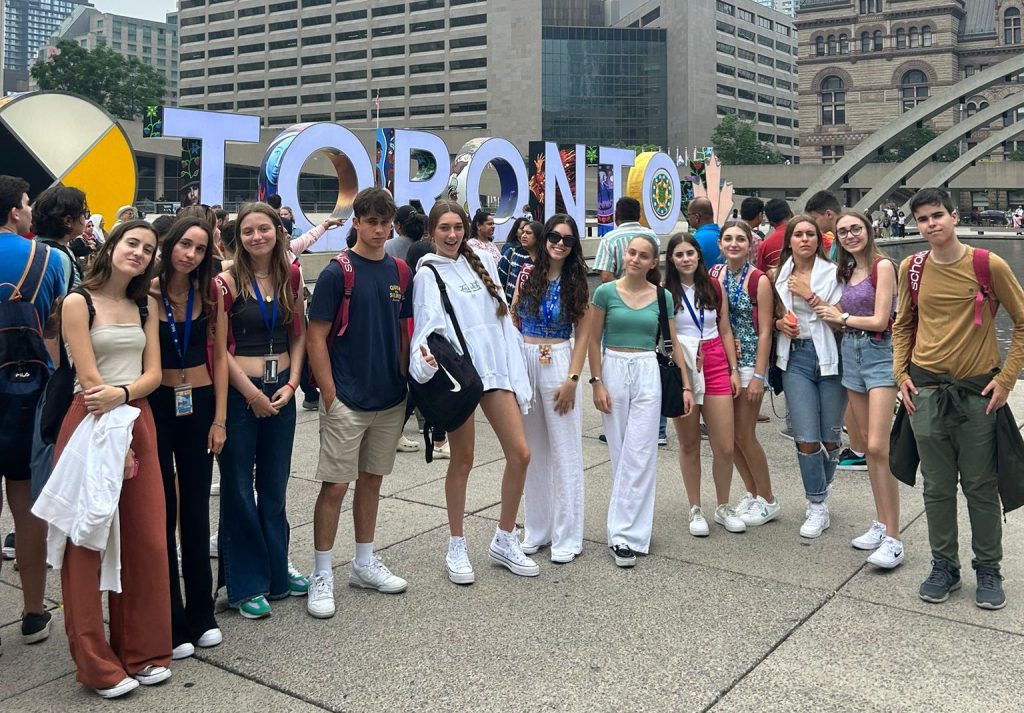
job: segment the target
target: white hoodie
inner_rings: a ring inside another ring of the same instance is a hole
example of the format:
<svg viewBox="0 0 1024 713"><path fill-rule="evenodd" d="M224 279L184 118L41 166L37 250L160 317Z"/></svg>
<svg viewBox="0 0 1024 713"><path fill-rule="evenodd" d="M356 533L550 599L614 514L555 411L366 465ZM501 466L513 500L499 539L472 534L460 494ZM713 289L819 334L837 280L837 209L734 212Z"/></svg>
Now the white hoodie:
<svg viewBox="0 0 1024 713"><path fill-rule="evenodd" d="M468 346L472 361L481 378L485 391L495 389L513 391L523 414L527 413L532 397L532 390L521 349L522 337L507 313L502 319L496 316L496 304L482 281L463 255L456 260L434 254L427 254L420 260L413 283L413 303L415 328L410 349L410 375L419 383L427 383L438 370L429 365L420 351L421 344L429 350L426 337L435 332L447 338L458 352L462 351L458 338L444 308L434 274L426 265L433 265L446 285L448 296ZM500 285L494 260L486 252L476 252L495 285ZM504 300L503 291L498 287L499 299Z"/></svg>
<svg viewBox="0 0 1024 713"><path fill-rule="evenodd" d="M101 552L100 591L121 592L118 505L124 477L124 461L132 440L133 424L141 412L137 407L122 405L100 416L87 415L72 434L39 497L32 508L32 513L48 523L47 563L60 570L68 538L76 545Z"/></svg>

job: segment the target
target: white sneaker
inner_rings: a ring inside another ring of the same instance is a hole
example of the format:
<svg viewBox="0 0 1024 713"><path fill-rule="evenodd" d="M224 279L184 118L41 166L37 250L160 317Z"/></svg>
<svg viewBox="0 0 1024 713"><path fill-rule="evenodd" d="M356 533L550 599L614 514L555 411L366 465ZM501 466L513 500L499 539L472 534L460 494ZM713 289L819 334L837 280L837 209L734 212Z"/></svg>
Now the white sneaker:
<svg viewBox="0 0 1024 713"><path fill-rule="evenodd" d="M315 618L325 619L334 616L335 612L334 587L334 582L332 573L328 571L319 571L312 574L309 580L309 586L306 609L309 614Z"/></svg>
<svg viewBox="0 0 1024 713"><path fill-rule="evenodd" d="M521 543L521 548L524 554L528 555L532 555L537 553L540 549L549 545L551 543L538 544L534 544L525 540Z"/></svg>
<svg viewBox="0 0 1024 713"><path fill-rule="evenodd" d="M551 562L559 564L565 564L573 562L577 556L576 553L568 551L561 551L551 550L550 557Z"/></svg>
<svg viewBox="0 0 1024 713"><path fill-rule="evenodd" d="M450 443L447 439L441 446L434 445L433 450L433 459L450 459Z"/></svg>
<svg viewBox="0 0 1024 713"><path fill-rule="evenodd" d="M475 580L475 575L468 556L468 551L464 537L450 543L448 554L446 558L446 567L448 575L450 581L456 584L472 584Z"/></svg>
<svg viewBox="0 0 1024 713"><path fill-rule="evenodd" d="M200 648L210 648L219 645L223 642L223 635L220 629L215 627L204 632L199 638L195 644Z"/></svg>
<svg viewBox="0 0 1024 713"><path fill-rule="evenodd" d="M191 657L195 652L195 648L193 644L188 641L173 648L172 653L172 660L179 660Z"/></svg>
<svg viewBox="0 0 1024 713"><path fill-rule="evenodd" d="M219 557L219 535L215 534L210 537L209 546L209 555L211 559Z"/></svg>
<svg viewBox="0 0 1024 713"><path fill-rule="evenodd" d="M690 509L689 520L689 531L692 536L697 537L707 537L710 533L710 529L701 509L700 506L694 506Z"/></svg>
<svg viewBox="0 0 1024 713"><path fill-rule="evenodd" d="M210 496L219 496L220 494L221 486L219 481L215 481L211 483Z"/></svg>
<svg viewBox="0 0 1024 713"><path fill-rule="evenodd" d="M741 517L749 509L756 498L749 492L746 492L742 498L737 503L734 507L736 514Z"/></svg>
<svg viewBox="0 0 1024 713"><path fill-rule="evenodd" d="M762 525L775 519L781 514L781 506L777 500L769 504L763 497L759 496L753 500L748 508L745 512L739 512L740 519L749 527L754 527Z"/></svg>
<svg viewBox="0 0 1024 713"><path fill-rule="evenodd" d="M519 539L518 529L514 528L510 534L497 529L489 548L489 555L490 559L505 567L515 574L529 577L538 576L540 572L539 567L535 562L524 554Z"/></svg>
<svg viewBox="0 0 1024 713"><path fill-rule="evenodd" d="M102 689L95 689L95 691L101 698L110 699L122 696L134 690L140 686L139 681L132 677L127 676L114 686Z"/></svg>
<svg viewBox="0 0 1024 713"><path fill-rule="evenodd" d="M369 565L362 567L353 560L350 567L349 578L349 585L353 587L373 589L383 593L399 593L405 591L408 585L407 581L391 573L379 558L374 554Z"/></svg>
<svg viewBox="0 0 1024 713"><path fill-rule="evenodd" d="M898 566L904 561L905 557L904 549L901 541L891 537L886 536L881 544L867 559L868 563L883 569L893 569Z"/></svg>
<svg viewBox="0 0 1024 713"><path fill-rule="evenodd" d="M714 521L718 524L722 525L727 531L734 533L741 533L746 531L746 525L741 518L737 516L736 511L728 505L719 505L716 509L714 515Z"/></svg>
<svg viewBox="0 0 1024 713"><path fill-rule="evenodd" d="M419 443L408 438L402 435L397 443L396 452L417 452L421 449Z"/></svg>
<svg viewBox="0 0 1024 713"><path fill-rule="evenodd" d="M133 677L142 685L148 686L158 684L170 678L172 673L168 668L156 665L149 665L134 674Z"/></svg>
<svg viewBox="0 0 1024 713"><path fill-rule="evenodd" d="M808 503L806 514L806 519L799 531L801 537L812 539L820 536L830 525L829 511L826 505L822 503Z"/></svg>
<svg viewBox="0 0 1024 713"><path fill-rule="evenodd" d="M869 530L862 535L853 539L851 543L854 548L862 550L873 550L879 548L886 538L887 527L878 521L874 521Z"/></svg>

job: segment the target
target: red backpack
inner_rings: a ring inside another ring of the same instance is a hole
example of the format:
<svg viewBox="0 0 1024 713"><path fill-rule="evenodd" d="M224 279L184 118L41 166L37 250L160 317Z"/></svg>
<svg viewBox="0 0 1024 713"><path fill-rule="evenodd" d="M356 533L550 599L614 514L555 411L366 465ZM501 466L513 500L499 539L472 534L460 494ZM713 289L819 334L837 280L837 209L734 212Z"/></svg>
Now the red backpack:
<svg viewBox="0 0 1024 713"><path fill-rule="evenodd" d="M752 306L752 320L755 333L759 333L758 310L758 302L757 291L760 278L766 273L755 267L752 267L747 284L747 293ZM709 272L709 276L713 278L713 282L720 301L723 299L722 286L719 281L725 268L725 264L717 264L712 267Z"/></svg>
<svg viewBox="0 0 1024 713"><path fill-rule="evenodd" d="M972 263L974 273L979 285L975 300L975 312L974 325L976 329L982 325L982 308L987 299L993 318L998 310L998 303L991 289L991 274L989 262L989 250L973 248ZM929 250L919 252L912 256L908 272L909 286L913 319L916 328L918 316L918 307L920 284L925 264L931 251Z"/></svg>

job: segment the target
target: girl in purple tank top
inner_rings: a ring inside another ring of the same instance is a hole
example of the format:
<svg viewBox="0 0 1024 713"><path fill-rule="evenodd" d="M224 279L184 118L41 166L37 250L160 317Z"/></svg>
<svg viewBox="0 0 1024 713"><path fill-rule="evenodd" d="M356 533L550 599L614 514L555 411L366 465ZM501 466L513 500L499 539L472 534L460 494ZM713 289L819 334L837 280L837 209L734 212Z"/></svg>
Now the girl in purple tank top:
<svg viewBox="0 0 1024 713"><path fill-rule="evenodd" d="M880 568L893 569L904 561L904 549L899 537L899 507L898 486L889 469L889 434L897 393L892 367L891 327L895 308L896 272L894 265L876 246L870 220L860 212L849 211L841 214L836 221L836 235L839 241L837 257L839 281L846 283L840 305L820 305L814 309L825 322L842 326L842 384L847 389L853 417L847 427L859 430L861 440L867 444L866 463L876 507L876 519L867 532L851 541L854 548L873 551L867 562Z"/></svg>

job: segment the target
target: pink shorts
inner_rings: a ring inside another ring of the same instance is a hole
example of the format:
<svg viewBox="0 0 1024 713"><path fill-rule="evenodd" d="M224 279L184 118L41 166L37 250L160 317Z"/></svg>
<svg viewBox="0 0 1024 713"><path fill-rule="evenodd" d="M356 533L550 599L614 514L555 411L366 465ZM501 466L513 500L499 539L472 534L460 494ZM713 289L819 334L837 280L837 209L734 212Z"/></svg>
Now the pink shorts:
<svg viewBox="0 0 1024 713"><path fill-rule="evenodd" d="M729 374L729 364L725 352L724 345L718 336L702 342L703 364L703 373L705 384L705 395L715 396L722 395L731 396L732 392Z"/></svg>

